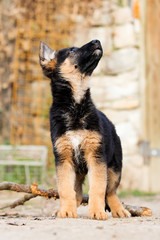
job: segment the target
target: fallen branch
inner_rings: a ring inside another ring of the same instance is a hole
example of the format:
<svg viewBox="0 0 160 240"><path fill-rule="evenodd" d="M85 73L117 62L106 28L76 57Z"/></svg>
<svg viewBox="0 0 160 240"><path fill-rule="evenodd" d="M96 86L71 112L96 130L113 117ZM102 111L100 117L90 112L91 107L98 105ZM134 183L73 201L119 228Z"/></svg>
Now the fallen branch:
<svg viewBox="0 0 160 240"><path fill-rule="evenodd" d="M150 209L146 207L141 207L137 206L127 205L123 203L124 208L130 212L131 214L131 216L152 216L152 212L151 209Z"/></svg>
<svg viewBox="0 0 160 240"><path fill-rule="evenodd" d="M0 190L9 190L19 192L23 192L33 194L39 196L44 196L48 198L52 198L57 199L59 198L58 192L54 190L50 189L49 190L43 189L39 189L37 184L35 183L30 186L21 184L17 184L12 182L3 182L1 183L0 184Z"/></svg>
<svg viewBox="0 0 160 240"><path fill-rule="evenodd" d="M21 198L15 201L11 204L8 204L3 207L0 207L0 210L2 210L6 208L15 208L17 206L22 205L27 201L28 201L33 198L37 197L37 195L31 194L27 194L29 195L25 195Z"/></svg>
<svg viewBox="0 0 160 240"><path fill-rule="evenodd" d="M10 182L4 182L0 183L0 190L9 190L19 192L24 192L29 194L27 195L26 195L22 198L19 199L13 203L8 205L1 208L0 209L3 209L7 207L13 208L19 205L22 205L27 201L38 196L43 196L47 198L50 198L59 199L59 195L57 191L52 189L47 190L45 189L39 188L37 184L35 183L30 186L21 184L18 184ZM151 216L152 214L152 213L151 209L145 207L133 206L122 203L125 209L126 209L130 212L132 216ZM80 204L84 205L88 204L89 197L87 196L89 195L83 195L82 203Z"/></svg>

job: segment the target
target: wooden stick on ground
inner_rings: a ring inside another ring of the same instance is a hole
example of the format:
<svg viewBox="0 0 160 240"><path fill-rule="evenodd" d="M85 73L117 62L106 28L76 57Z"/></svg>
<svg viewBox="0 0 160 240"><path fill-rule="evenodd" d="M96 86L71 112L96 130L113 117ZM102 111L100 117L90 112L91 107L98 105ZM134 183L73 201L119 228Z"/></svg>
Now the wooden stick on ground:
<svg viewBox="0 0 160 240"><path fill-rule="evenodd" d="M26 195L25 195L21 198L17 200L10 204L5 205L4 207L0 207L0 210L2 210L9 207L11 208L15 208L17 206L22 205L27 201L28 201L33 198L37 197L37 195L32 194L28 194Z"/></svg>
<svg viewBox="0 0 160 240"><path fill-rule="evenodd" d="M50 189L48 190L39 188L37 184L35 183L30 186L21 184L18 184L10 182L4 182L0 183L0 190L9 190L19 192L21 192L30 193L19 199L13 203L8 205L1 208L0 209L3 209L7 207L13 208L19 205L22 205L27 201L37 196L43 196L47 198L54 198L55 200L60 198L59 197L58 193L56 190ZM126 209L130 212L132 216L151 216L152 214L152 213L151 209L145 207L133 206L122 203L125 209ZM89 195L84 195L82 200L82 204L84 205L88 204L89 197L87 196Z"/></svg>

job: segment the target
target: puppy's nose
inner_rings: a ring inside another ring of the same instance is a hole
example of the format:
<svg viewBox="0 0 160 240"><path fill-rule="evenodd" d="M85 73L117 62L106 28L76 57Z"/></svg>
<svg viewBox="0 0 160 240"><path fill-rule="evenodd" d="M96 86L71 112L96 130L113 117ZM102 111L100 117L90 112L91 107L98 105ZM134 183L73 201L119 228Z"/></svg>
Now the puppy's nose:
<svg viewBox="0 0 160 240"><path fill-rule="evenodd" d="M92 40L91 43L94 44L100 44L100 41L96 39L97 40Z"/></svg>

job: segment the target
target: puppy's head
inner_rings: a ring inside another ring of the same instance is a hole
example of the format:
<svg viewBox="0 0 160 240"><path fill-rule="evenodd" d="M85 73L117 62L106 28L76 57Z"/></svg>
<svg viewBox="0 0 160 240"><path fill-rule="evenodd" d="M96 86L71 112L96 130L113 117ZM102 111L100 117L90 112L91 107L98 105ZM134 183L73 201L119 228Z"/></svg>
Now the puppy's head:
<svg viewBox="0 0 160 240"><path fill-rule="evenodd" d="M40 64L43 70L44 74L48 77L50 77L56 72L66 79L75 78L73 79L78 78L82 76L90 76L97 65L99 61L102 56L103 52L100 41L98 40L94 40L79 48L75 47L67 48L62 49L57 52L53 50L49 47L43 42L40 43L40 51L39 55L40 59Z"/></svg>

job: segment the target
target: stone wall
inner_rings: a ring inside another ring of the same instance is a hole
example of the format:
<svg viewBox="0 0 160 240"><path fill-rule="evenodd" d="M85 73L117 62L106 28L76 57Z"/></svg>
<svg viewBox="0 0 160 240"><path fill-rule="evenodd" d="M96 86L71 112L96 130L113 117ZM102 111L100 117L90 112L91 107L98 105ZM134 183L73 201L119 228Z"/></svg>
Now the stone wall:
<svg viewBox="0 0 160 240"><path fill-rule="evenodd" d="M139 152L139 143L142 137L141 126L140 84L140 52L137 37L135 30L134 20L132 15L132 11L129 6L119 6L119 1L113 1L103 0L100 8L96 9L93 13L93 16L88 20L88 24L84 21L84 17L77 16L81 21L77 23L77 27L76 38L74 44L80 46L93 39L98 39L101 41L104 51L104 55L95 71L91 82L93 99L97 107L104 112L115 125L122 142L123 152L123 175L121 185L122 188L146 190L144 185L141 181L141 177L143 173L143 160Z"/></svg>
<svg viewBox="0 0 160 240"><path fill-rule="evenodd" d="M13 70L12 66L14 53L15 43L16 32L15 25L15 18L13 18L13 16L15 9L15 1L12 1L12 11L10 11L11 7L10 5L10 1L1 0L0 3L0 144L2 141L2 135L3 137L3 141L4 143L8 143L10 132L10 128L11 108L11 104L12 90L11 92L13 77Z"/></svg>

